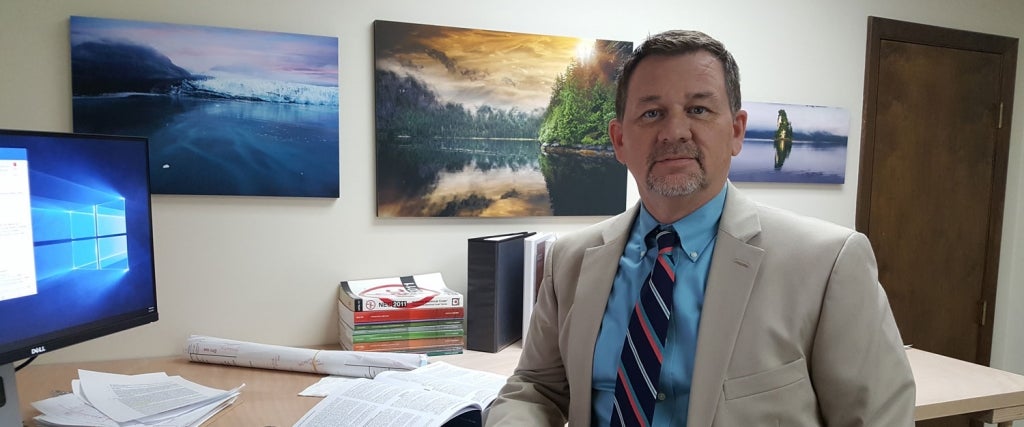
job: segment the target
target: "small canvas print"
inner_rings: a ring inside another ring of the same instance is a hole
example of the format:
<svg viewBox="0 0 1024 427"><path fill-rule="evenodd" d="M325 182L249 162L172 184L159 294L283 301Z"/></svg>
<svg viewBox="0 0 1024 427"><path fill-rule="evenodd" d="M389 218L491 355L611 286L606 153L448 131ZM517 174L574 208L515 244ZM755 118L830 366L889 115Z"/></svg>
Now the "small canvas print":
<svg viewBox="0 0 1024 427"><path fill-rule="evenodd" d="M374 21L377 216L382 217L503 217L613 215L625 208L626 168L616 161L607 132L608 121L614 117L615 75L633 45L629 42L528 34L383 21Z"/></svg>
<svg viewBox="0 0 1024 427"><path fill-rule="evenodd" d="M338 68L338 40L334 37L74 16L70 17L73 123L75 132L148 137L150 142L150 172L152 192L162 194L314 197L339 197Z"/></svg>
<svg viewBox="0 0 1024 427"><path fill-rule="evenodd" d="M849 114L844 108L774 103L744 102L742 108L748 112L747 130L741 153L733 158L729 179L738 182L766 182L844 184L849 130Z"/></svg>

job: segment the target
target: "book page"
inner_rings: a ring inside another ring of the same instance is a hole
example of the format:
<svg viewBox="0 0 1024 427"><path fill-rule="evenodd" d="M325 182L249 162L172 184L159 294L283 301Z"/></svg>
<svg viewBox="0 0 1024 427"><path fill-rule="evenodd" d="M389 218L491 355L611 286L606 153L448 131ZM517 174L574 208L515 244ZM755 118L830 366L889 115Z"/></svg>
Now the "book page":
<svg viewBox="0 0 1024 427"><path fill-rule="evenodd" d="M333 426L340 420L345 420L345 425L358 426L372 425L389 427L424 426L438 426L460 415L477 417L475 423L479 424L483 409L490 405L506 382L507 377L493 373L464 368L439 361L411 371L392 371L379 373L374 379L356 379L338 384L329 393L327 397L308 412L294 427L306 427ZM477 415L466 412L481 411Z"/></svg>
<svg viewBox="0 0 1024 427"><path fill-rule="evenodd" d="M372 380L361 378L349 382L343 383L302 417L294 426L299 427L325 427L338 425L339 420L344 420L345 425L356 426L370 425L382 427L419 427L438 426L464 412L481 410L480 406L470 401L405 382Z"/></svg>
<svg viewBox="0 0 1024 427"><path fill-rule="evenodd" d="M448 394L474 402L482 408L486 408L495 398L508 379L504 376L492 373L459 367L448 363L439 361L415 370L402 372L394 371L380 374L377 378L378 381L395 381L410 382L432 390Z"/></svg>

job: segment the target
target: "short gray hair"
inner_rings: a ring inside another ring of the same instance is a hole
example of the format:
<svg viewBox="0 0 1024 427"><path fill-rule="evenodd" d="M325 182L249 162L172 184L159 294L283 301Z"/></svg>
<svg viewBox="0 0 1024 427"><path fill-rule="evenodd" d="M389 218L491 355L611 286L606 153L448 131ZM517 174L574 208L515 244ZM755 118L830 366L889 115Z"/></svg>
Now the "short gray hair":
<svg viewBox="0 0 1024 427"><path fill-rule="evenodd" d="M636 67L645 58L652 55L669 56L688 54L702 50L708 52L718 59L723 68L726 92L732 114L740 110L742 104L740 86L739 69L733 57L721 42L699 31L685 30L671 30L651 36L632 52L631 56L622 65L617 84L615 107L617 120L623 119L629 84Z"/></svg>

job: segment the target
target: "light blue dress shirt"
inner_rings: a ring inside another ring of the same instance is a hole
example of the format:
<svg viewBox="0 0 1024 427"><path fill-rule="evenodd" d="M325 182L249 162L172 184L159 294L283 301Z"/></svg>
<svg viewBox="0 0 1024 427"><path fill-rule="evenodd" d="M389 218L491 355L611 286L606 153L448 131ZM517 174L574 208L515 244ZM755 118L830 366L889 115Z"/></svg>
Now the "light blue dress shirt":
<svg viewBox="0 0 1024 427"><path fill-rule="evenodd" d="M673 311L669 327L659 388L665 395L665 399L656 403L653 426L686 426L699 320L703 304L705 288L720 217L723 210L727 190L724 186L717 196L696 211L672 224L680 238L681 247L674 248L676 279L673 295ZM659 224L643 205L633 225L616 273L596 343L593 363L592 426L609 426L616 382L616 373L630 312L637 300L644 280L652 268L658 251L656 246L649 248L644 237Z"/></svg>

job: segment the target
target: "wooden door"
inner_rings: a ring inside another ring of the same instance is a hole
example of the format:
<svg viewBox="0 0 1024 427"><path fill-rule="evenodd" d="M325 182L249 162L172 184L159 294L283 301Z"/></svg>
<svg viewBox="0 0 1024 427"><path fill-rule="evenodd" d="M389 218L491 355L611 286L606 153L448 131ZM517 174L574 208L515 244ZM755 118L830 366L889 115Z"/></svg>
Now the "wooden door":
<svg viewBox="0 0 1024 427"><path fill-rule="evenodd" d="M920 349L984 365L989 363L1003 210L1017 44L1015 39L871 17L869 21L862 140L856 221L857 229L869 236L878 259L880 279L888 295L904 342ZM966 425L965 418L919 424L924 425Z"/></svg>

